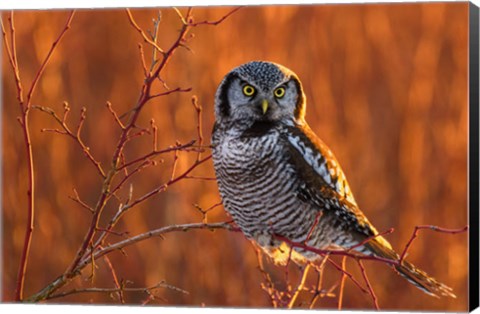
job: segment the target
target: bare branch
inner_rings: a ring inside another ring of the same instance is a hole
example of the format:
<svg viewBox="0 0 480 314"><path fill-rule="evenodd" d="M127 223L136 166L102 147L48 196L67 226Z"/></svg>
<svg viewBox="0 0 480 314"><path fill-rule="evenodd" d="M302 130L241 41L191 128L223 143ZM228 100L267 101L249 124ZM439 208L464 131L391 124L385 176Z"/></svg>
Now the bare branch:
<svg viewBox="0 0 480 314"><path fill-rule="evenodd" d="M96 160L91 153L89 148L84 143L81 137L80 131L86 117L86 112L85 108L82 108L81 113L81 117L78 124L77 129L75 133L71 131L65 120L69 109L67 105L63 118L59 117L54 110L48 107L34 105L32 108L39 110L48 114L52 116L63 129L65 132L58 131L46 129L42 129L42 131L51 131L62 134L65 134L72 138L80 147L87 158L95 167L102 178L107 177L99 161Z"/></svg>
<svg viewBox="0 0 480 314"><path fill-rule="evenodd" d="M146 43L150 44L153 47L159 52L162 54L164 54L164 53L163 49L158 46L157 43L156 43L150 39L148 37L145 33L138 25L133 17L132 12L131 14L130 9L127 8L126 11L128 17L131 25L140 33Z"/></svg>
<svg viewBox="0 0 480 314"><path fill-rule="evenodd" d="M376 310L380 310L378 303L378 300L374 292L373 288L370 283L364 267L361 260L357 260L357 262L361 270L362 274L362 275L369 290L369 292L372 298Z"/></svg>
<svg viewBox="0 0 480 314"><path fill-rule="evenodd" d="M127 181L135 174L139 172L145 168L156 164L156 162L154 161L149 160L145 160L142 164L137 167L131 172L124 176L124 177L118 185L114 188L112 190L109 194L114 195L116 191L118 191L124 184Z"/></svg>
<svg viewBox="0 0 480 314"><path fill-rule="evenodd" d="M106 104L106 106L110 112L113 116L115 120L119 127L123 130L125 129L125 127L119 118L116 112L113 110L111 102L107 101Z"/></svg>
<svg viewBox="0 0 480 314"><path fill-rule="evenodd" d="M231 231L239 231L239 229L226 222L219 223L212 223L208 224L200 223L185 224L179 225L171 225L157 229L149 231L127 239L107 246L99 249L93 254L94 258L97 259L109 253L126 247L150 238L160 237L168 233L180 231L186 231L198 229L214 230L219 229L223 229ZM80 269L88 264L88 259L81 261L78 266Z"/></svg>
<svg viewBox="0 0 480 314"><path fill-rule="evenodd" d="M6 49L10 65L11 65L13 74L14 74L15 83L17 91L17 99L19 103L22 112L24 111L23 104L24 101L23 96L23 90L22 83L20 77L20 70L17 63L16 56L16 47L10 47L7 37L6 31L3 22L3 18L0 17L2 32L5 48ZM12 45L15 45L15 32L13 18L13 11L11 11L9 19L9 23L11 32L11 39Z"/></svg>
<svg viewBox="0 0 480 314"><path fill-rule="evenodd" d="M361 285L354 277L351 273L346 270L341 266L334 262L333 260L329 259L328 258L328 262L332 265L339 271L344 275L350 279L363 293L368 293L368 291L364 288Z"/></svg>
<svg viewBox="0 0 480 314"><path fill-rule="evenodd" d="M310 268L310 264L308 263L307 263L304 270L303 271L302 278L294 293L287 306L288 309L292 309L294 304L300 293L300 291L304 288L307 276L308 276L308 272Z"/></svg>
<svg viewBox="0 0 480 314"><path fill-rule="evenodd" d="M165 92L156 94L150 96L150 98L155 98L165 96L173 93L184 92L189 92L193 89L189 88L181 88L179 87L172 90L169 90Z"/></svg>
<svg viewBox="0 0 480 314"><path fill-rule="evenodd" d="M343 299L344 290L345 284L346 274L345 276L346 266L346 261L347 257L345 255L342 260L342 268L343 272L341 274L340 285L339 289L338 304L337 309L340 310L342 309Z"/></svg>
<svg viewBox="0 0 480 314"><path fill-rule="evenodd" d="M292 241L289 239L278 235L274 235L274 237L288 244L293 247L298 247L323 256L325 254L345 256L356 258L364 260L373 260L386 263L390 265L398 265L398 261L392 260L391 259L374 256L370 256L362 255L359 253L353 253L346 249L339 250L327 249L320 249L306 245L307 244Z"/></svg>
<svg viewBox="0 0 480 314"><path fill-rule="evenodd" d="M171 172L170 181L173 181L175 177L176 168L178 160L178 150L174 150L173 163ZM180 143L177 143L177 147L178 145Z"/></svg>
<svg viewBox="0 0 480 314"><path fill-rule="evenodd" d="M142 44L139 43L138 45L140 57L141 62L144 73L145 78L148 78L150 76L151 72L150 73L147 69L145 58L145 56Z"/></svg>
<svg viewBox="0 0 480 314"><path fill-rule="evenodd" d="M112 275L112 278L117 289L119 289L119 291L117 293L120 301L123 305L125 303L124 290L125 292L124 282L120 283L117 276L116 272L113 266L113 265L108 257L109 256L104 256L104 260L108 267Z"/></svg>
<svg viewBox="0 0 480 314"><path fill-rule="evenodd" d="M9 21L10 23L10 28L11 32L10 37L11 41L12 55L15 66L17 69L19 68L18 63L16 48L16 41L15 30L14 15L12 10L10 13Z"/></svg>
<svg viewBox="0 0 480 314"><path fill-rule="evenodd" d="M44 128L40 130L42 131L40 132L47 132L56 133L62 135L68 135L68 133L64 131L57 129L52 129Z"/></svg>
<svg viewBox="0 0 480 314"><path fill-rule="evenodd" d="M432 230L437 232L453 234L461 233L465 232L469 229L468 225L462 228L458 229L449 229L431 225L422 225L418 226L415 226L411 237L407 243L405 247L400 256L399 263L401 264L406 256L407 253L410 247L414 240L418 235L419 230L423 229Z"/></svg>
<svg viewBox="0 0 480 314"><path fill-rule="evenodd" d="M81 200L76 189L73 189L73 191L75 195L74 197L70 196L68 196L69 198L79 204L84 208L88 210L92 213L94 212L94 209L90 206Z"/></svg>
<svg viewBox="0 0 480 314"><path fill-rule="evenodd" d="M331 292L334 290L335 286L331 286L333 287L328 291L326 291L322 290L323 278L324 271L326 262L329 257L327 255L326 257L322 259L322 261L319 266L315 266L315 269L318 275L317 279L317 283L314 290L312 288L313 292L313 296L311 301L310 302L309 309L313 309L314 306L319 297L332 297L336 296Z"/></svg>
<svg viewBox="0 0 480 314"><path fill-rule="evenodd" d="M230 16L240 9L244 7L245 6L239 6L228 13L216 21L207 21L207 20L200 22L192 23L194 22L189 23L189 25L193 27L201 25L211 25L216 26L221 23Z"/></svg>
<svg viewBox="0 0 480 314"><path fill-rule="evenodd" d="M177 182L185 177L199 165L203 163L211 158L211 155L210 155L206 157L197 162L196 162L181 175L177 176L175 179L171 180L157 188L147 193L140 197L125 208L130 208L144 201L154 195L164 191L171 185Z"/></svg>
<svg viewBox="0 0 480 314"><path fill-rule="evenodd" d="M209 212L214 209L222 205L222 202L219 202L215 204L206 209L205 210L201 208L198 204L194 204L194 206L202 215L202 221L203 223L207 223L207 216L208 212ZM186 176L185 178L187 178Z"/></svg>
<svg viewBox="0 0 480 314"><path fill-rule="evenodd" d="M115 288L92 288L78 289L74 289L64 292L48 296L48 299L61 298L69 295L83 293L112 293L135 292L145 292L155 290L161 288L166 288L174 290L186 294L190 294L184 290L174 286L167 284L163 281L153 286L145 288L144 287L134 288L125 287Z"/></svg>
<svg viewBox="0 0 480 314"><path fill-rule="evenodd" d="M189 147L192 147L195 142L193 139L192 141L188 142L188 143L176 146L171 146L165 149L157 151L153 151L143 156L137 158L118 167L116 170L121 170L130 166L137 163L142 162L152 157L174 151L179 150L183 150Z"/></svg>
<svg viewBox="0 0 480 314"><path fill-rule="evenodd" d="M203 141L202 124L202 112L203 108L202 107L198 102L197 96L193 96L192 99L192 104L197 114L197 131L198 145L201 146L203 145ZM201 152L199 151L197 155L197 160L201 160Z"/></svg>
<svg viewBox="0 0 480 314"><path fill-rule="evenodd" d="M216 181L216 178L214 177L210 177L194 176L186 176L185 179L203 180L206 181Z"/></svg>
<svg viewBox="0 0 480 314"><path fill-rule="evenodd" d="M72 20L74 16L76 10L72 10L63 29L60 34L57 38L53 43L35 76L34 80L32 82L31 86L27 95L27 107L28 109L33 94L37 84L45 69L45 68L49 61L51 56L59 43L64 36L66 32L70 29Z"/></svg>
<svg viewBox="0 0 480 314"><path fill-rule="evenodd" d="M155 123L155 120L152 118L150 121L152 132L152 152L153 152L157 151L158 133L158 129Z"/></svg>
<svg viewBox="0 0 480 314"><path fill-rule="evenodd" d="M369 237L364 240L361 242L353 246L348 248L347 251L351 251L359 247L360 247L374 239L378 237L392 233L394 230L394 228L391 228L385 231Z"/></svg>

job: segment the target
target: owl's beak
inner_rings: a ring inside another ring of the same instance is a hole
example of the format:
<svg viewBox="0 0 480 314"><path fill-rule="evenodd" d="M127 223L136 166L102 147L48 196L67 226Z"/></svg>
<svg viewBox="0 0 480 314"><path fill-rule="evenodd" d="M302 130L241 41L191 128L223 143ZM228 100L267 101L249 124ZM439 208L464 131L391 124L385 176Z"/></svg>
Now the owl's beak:
<svg viewBox="0 0 480 314"><path fill-rule="evenodd" d="M263 114L265 114L267 112L268 108L269 105L267 100L265 99L263 100L261 105Z"/></svg>

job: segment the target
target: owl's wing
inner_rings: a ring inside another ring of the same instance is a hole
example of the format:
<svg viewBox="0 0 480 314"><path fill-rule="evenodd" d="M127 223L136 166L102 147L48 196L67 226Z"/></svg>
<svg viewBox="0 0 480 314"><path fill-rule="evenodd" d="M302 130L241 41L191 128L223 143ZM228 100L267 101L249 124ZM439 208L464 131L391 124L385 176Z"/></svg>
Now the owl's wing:
<svg viewBox="0 0 480 314"><path fill-rule="evenodd" d="M338 162L332 152L322 140L316 136L307 124L289 127L286 135L286 139L291 149L294 149L293 155L299 155L305 164L305 166L309 166L324 184L326 186L337 193L350 203L356 206L356 203L345 176Z"/></svg>
<svg viewBox="0 0 480 314"><path fill-rule="evenodd" d="M335 217L333 224L337 224L350 234L356 243L363 243L357 250L365 254L369 254L393 260L399 260L400 256L393 250L389 242L378 233L358 207L353 199L344 175L339 165L326 145L309 129L308 125L289 127L284 134L290 159L303 183L296 194L298 198L329 215ZM452 289L429 276L407 261L403 261L400 265L393 266L397 272L423 291L434 296L440 295L454 297ZM369 242L363 242L370 238Z"/></svg>
<svg viewBox="0 0 480 314"><path fill-rule="evenodd" d="M289 127L284 135L290 156L290 160L294 166L303 183L298 192L297 195L302 201L310 203L316 208L323 211L328 214L338 217L335 221L340 226L351 231L355 231L361 238L368 237L378 234L377 230L372 226L366 217L360 210L355 201L344 174L338 162L331 151L313 132L306 124L301 126Z"/></svg>

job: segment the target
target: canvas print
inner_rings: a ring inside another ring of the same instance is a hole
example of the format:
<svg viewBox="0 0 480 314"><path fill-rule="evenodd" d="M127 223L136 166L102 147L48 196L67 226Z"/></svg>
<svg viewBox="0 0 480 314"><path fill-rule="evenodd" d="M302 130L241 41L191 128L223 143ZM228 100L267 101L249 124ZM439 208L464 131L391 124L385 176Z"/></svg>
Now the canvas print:
<svg viewBox="0 0 480 314"><path fill-rule="evenodd" d="M2 11L2 302L168 306L420 311L467 311L469 307L469 222L468 217L469 87L469 11L473 7L467 2L439 3L238 6Z"/></svg>

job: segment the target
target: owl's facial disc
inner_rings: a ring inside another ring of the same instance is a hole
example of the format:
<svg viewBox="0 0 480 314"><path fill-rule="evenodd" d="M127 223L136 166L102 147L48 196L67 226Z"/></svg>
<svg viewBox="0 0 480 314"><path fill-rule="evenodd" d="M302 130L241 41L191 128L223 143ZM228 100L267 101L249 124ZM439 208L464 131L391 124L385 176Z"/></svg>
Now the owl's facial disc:
<svg viewBox="0 0 480 314"><path fill-rule="evenodd" d="M301 84L297 76L291 71L279 65L273 63L260 61L254 61L240 66L234 69L229 73L225 77L217 90L215 112L217 121L226 120L234 122L277 121L290 121L303 122L305 107L305 96L303 92Z"/></svg>
<svg viewBox="0 0 480 314"><path fill-rule="evenodd" d="M293 117L295 108L297 103L298 92L296 84L287 76L284 81L280 81L276 84L261 87L247 81L250 78L238 77L229 82L227 97L230 109L230 118L234 120L241 120L250 119L253 121L277 121Z"/></svg>

